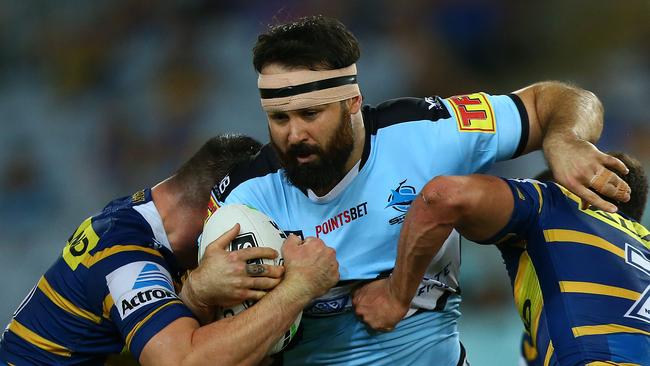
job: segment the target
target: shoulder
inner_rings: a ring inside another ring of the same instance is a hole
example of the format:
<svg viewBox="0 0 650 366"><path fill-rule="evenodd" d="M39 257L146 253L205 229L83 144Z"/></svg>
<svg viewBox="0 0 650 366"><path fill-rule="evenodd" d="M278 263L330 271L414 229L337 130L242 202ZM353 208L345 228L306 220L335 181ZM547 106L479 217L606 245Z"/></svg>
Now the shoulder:
<svg viewBox="0 0 650 366"><path fill-rule="evenodd" d="M107 270L114 266L137 260L156 260L166 264L162 250L169 246L162 222L148 194L146 199L140 199L140 191L133 195L115 200L109 203L100 213L85 220L70 236L64 252L64 259L68 253L69 259L78 262L88 268L95 267Z"/></svg>
<svg viewBox="0 0 650 366"><path fill-rule="evenodd" d="M394 99L386 101L376 106L363 106L364 121L370 126L370 133L375 134L379 129L406 122L421 121L435 121L452 117L449 111L440 97L436 96L421 98L409 97Z"/></svg>

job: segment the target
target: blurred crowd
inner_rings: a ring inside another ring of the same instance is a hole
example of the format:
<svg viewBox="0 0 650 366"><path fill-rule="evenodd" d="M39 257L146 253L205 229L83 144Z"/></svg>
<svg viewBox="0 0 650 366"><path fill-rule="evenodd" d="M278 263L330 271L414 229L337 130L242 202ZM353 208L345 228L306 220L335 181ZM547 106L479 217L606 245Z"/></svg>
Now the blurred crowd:
<svg viewBox="0 0 650 366"><path fill-rule="evenodd" d="M5 301L0 308L0 323L6 321L22 296L60 251L73 228L109 200L154 183L167 176L207 138L217 133L242 132L266 142L267 131L256 88L256 75L251 63L251 49L258 33L271 24L304 15L323 14L339 18L357 35L362 47L359 78L366 103L373 104L393 97L438 95L445 96L476 91L504 94L538 80L553 79L568 81L595 92L606 106L606 126L599 148L632 153L650 169L650 122L645 109L650 91L650 5L646 0L611 1L593 0L526 2L511 0L417 0L407 1L373 0L343 1L319 0L256 1L214 0L139 1L115 0L72 1L7 0L0 2L0 270ZM472 251L463 268L469 302L510 307L499 260L484 269ZM494 172L508 176L534 175L543 168L543 159L538 155L499 166ZM499 285L486 286L482 270L499 274Z"/></svg>

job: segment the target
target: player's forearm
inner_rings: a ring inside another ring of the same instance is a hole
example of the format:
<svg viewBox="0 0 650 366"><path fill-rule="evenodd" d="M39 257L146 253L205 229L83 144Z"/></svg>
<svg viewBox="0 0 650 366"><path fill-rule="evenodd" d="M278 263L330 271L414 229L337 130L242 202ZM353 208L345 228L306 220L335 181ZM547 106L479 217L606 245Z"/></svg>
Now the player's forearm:
<svg viewBox="0 0 650 366"><path fill-rule="evenodd" d="M390 288L396 298L405 306L410 303L417 289L430 262L440 249L452 230L455 217L455 205L445 197L447 183L438 177L425 186L420 194L413 202L404 223L400 234L396 264L390 279Z"/></svg>
<svg viewBox="0 0 650 366"><path fill-rule="evenodd" d="M235 316L222 319L194 331L192 338L192 351L188 354L183 363L185 365L205 365L207 360L217 360L220 365L253 365L259 363L265 356L268 350L285 332L293 323L297 315L307 304L310 299L308 295L295 288L289 283L282 282L252 307Z"/></svg>
<svg viewBox="0 0 650 366"><path fill-rule="evenodd" d="M398 246L398 255L394 271L391 277L391 292L404 304L409 304L430 262L440 249L454 227L464 236L474 240L485 240L495 235L507 224L513 209L513 198L507 184L499 178L481 175L451 177L440 176L427 183L416 200L412 203L402 228Z"/></svg>
<svg viewBox="0 0 650 366"><path fill-rule="evenodd" d="M533 85L535 97L535 111L538 117L543 137L543 143L545 147L547 143L569 138L586 140L593 143L597 141L602 131L603 125L603 108L602 104L595 94L589 91L573 86L558 82L543 82Z"/></svg>
<svg viewBox="0 0 650 366"><path fill-rule="evenodd" d="M519 90L515 92L524 104L528 115L530 129L525 153L543 148L548 159L548 153L553 151L554 146L568 145L577 140L582 140L590 142L596 142L600 136L603 126L603 107L599 99L589 91L556 81L548 81L534 84Z"/></svg>

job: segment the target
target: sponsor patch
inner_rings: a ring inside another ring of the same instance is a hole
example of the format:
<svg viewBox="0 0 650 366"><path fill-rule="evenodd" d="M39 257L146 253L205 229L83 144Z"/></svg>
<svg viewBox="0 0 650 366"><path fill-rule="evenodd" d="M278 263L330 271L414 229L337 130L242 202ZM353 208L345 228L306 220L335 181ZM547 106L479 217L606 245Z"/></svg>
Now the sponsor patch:
<svg viewBox="0 0 650 366"><path fill-rule="evenodd" d="M106 276L106 279L112 298L116 299L115 305L122 319L124 319L139 309L143 307L162 300L169 299L177 299L169 272L163 267L156 263L145 261L139 261L125 265L115 270Z"/></svg>
<svg viewBox="0 0 650 366"><path fill-rule="evenodd" d="M366 201L343 211L329 218L325 221L315 227L316 237L319 238L330 233L351 222L361 218L368 214L367 201ZM301 236L302 232L300 232Z"/></svg>
<svg viewBox="0 0 650 366"><path fill-rule="evenodd" d="M312 316L321 316L338 314L349 310L351 303L349 294L345 294L339 297L331 298L327 299L317 300L309 307L304 310L304 314Z"/></svg>
<svg viewBox="0 0 650 366"><path fill-rule="evenodd" d="M69 238L66 245L63 250L62 256L67 265L74 271L82 261L90 255L89 252L96 247L99 239L92 226L92 217L85 220Z"/></svg>
<svg viewBox="0 0 650 366"><path fill-rule="evenodd" d="M486 95L482 93L473 93L475 94L464 95L447 98L453 108L457 121L459 132L471 132L496 133L495 119L492 107Z"/></svg>

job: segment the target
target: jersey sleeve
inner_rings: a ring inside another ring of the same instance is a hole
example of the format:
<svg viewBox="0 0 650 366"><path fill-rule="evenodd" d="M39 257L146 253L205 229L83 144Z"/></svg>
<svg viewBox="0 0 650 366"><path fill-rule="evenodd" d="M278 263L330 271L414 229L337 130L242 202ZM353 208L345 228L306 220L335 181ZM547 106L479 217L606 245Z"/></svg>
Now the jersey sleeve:
<svg viewBox="0 0 650 366"><path fill-rule="evenodd" d="M446 107L450 110L451 118L455 120L455 125L447 127L453 141L458 144L461 153L468 163L468 173L484 172L495 162L514 158L521 155L528 141L529 127L528 115L522 101L516 94L504 95L491 95L483 93L471 94L451 97L444 100Z"/></svg>
<svg viewBox="0 0 650 366"><path fill-rule="evenodd" d="M500 243L515 237L525 237L528 232L538 227L544 206L544 200L550 193L548 186L549 183L545 183L529 179L522 180L516 179L504 179L511 191L514 201L514 207L508 224L498 233L493 237L481 243Z"/></svg>
<svg viewBox="0 0 650 366"><path fill-rule="evenodd" d="M89 285L87 291L105 294L102 306L104 310L104 317L109 318L117 327L129 351L138 359L146 343L156 334L172 322L182 317L192 317L192 313L181 301L176 294L168 267L160 252L152 248L138 245L114 245L105 250L105 257L100 260L89 268Z"/></svg>

